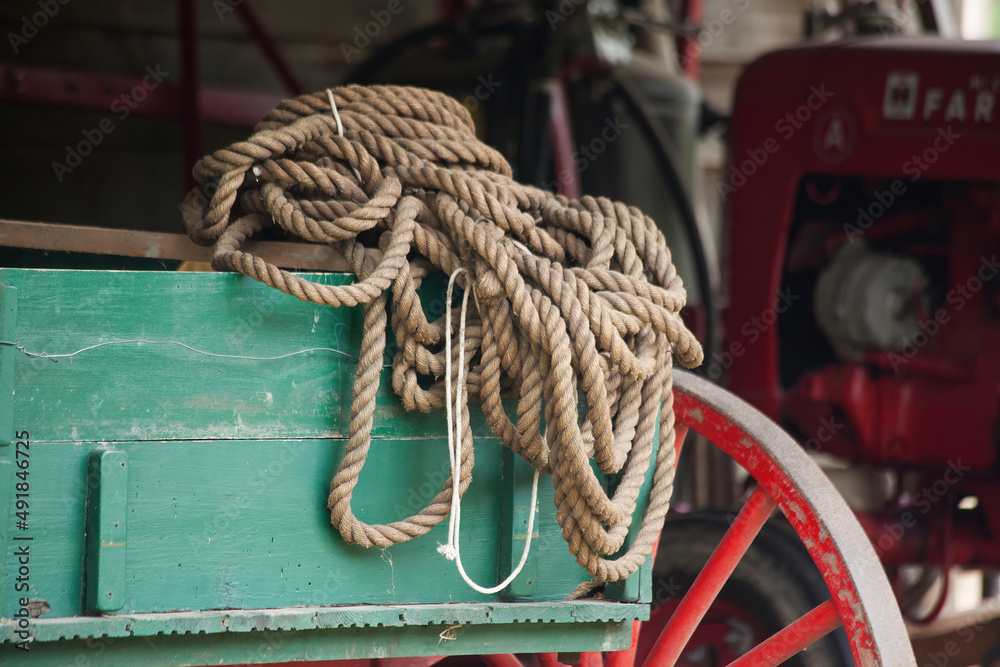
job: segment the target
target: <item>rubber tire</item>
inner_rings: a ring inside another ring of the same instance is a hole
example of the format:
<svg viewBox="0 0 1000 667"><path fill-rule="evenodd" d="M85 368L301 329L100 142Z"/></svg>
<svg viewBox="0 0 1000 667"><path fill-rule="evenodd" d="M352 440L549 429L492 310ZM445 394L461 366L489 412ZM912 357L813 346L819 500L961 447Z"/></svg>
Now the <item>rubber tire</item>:
<svg viewBox="0 0 1000 667"><path fill-rule="evenodd" d="M818 569L792 528L782 517L768 522L754 541L720 593L720 598L748 612L757 619L768 636L779 630L829 598L829 592ZM668 518L662 533L653 573L653 599L655 605L658 592L686 590L703 567L729 526L734 513L716 512L697 512ZM841 628L784 664L797 667L836 667L853 666L854 662L846 635Z"/></svg>

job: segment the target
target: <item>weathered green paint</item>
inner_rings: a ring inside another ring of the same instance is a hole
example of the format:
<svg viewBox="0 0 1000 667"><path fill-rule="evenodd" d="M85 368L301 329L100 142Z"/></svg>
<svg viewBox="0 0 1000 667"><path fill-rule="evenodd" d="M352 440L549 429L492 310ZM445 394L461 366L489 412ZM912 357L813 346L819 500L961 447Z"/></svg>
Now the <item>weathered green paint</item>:
<svg viewBox="0 0 1000 667"><path fill-rule="evenodd" d="M187 439L345 437L347 422L340 417L342 404L349 406L352 395L341 390L352 385L355 359L329 352L314 352L274 361L256 361L207 357L173 345L130 344L101 347L58 362L17 356L14 408L15 423L45 425L38 437L47 442ZM351 327L360 327L360 309L338 309L302 302L248 278L229 274L149 272L100 272L0 269L0 283L16 285L19 293L18 342L31 352L63 353L115 339L176 340L209 352L253 356L272 356L312 347L329 347L354 355L358 349L350 344ZM341 285L350 281L342 273L311 276L318 282ZM415 436L425 435L416 426L442 421L436 419L406 420Z"/></svg>
<svg viewBox="0 0 1000 667"><path fill-rule="evenodd" d="M128 457L128 534L124 569L125 613L228 608L261 608L330 604L372 604L497 600L471 591L461 579L453 562L446 561L435 549L447 538L447 521L437 526L427 535L384 550L347 545L330 524L325 504L329 481L343 450L343 440L307 439L302 440L114 442L114 447ZM86 474L89 452L108 446L100 443L47 443L36 440L32 431L32 482L33 590L60 616L79 616L84 553L84 507L87 496L99 482ZM427 502L447 476L447 441L390 439L373 442L368 465L355 492L354 510L362 520L378 523L398 519ZM500 501L499 463L504 449L496 440L477 439L474 481L463 499L462 559L470 576L482 583L497 583ZM571 558L555 519L551 484L546 476L540 484L538 536L532 547L547 566L538 579L535 600L560 600L588 575ZM0 615L9 616L13 609L10 582L3 582Z"/></svg>
<svg viewBox="0 0 1000 667"><path fill-rule="evenodd" d="M220 610L91 616L68 619L35 618L30 625L32 636L39 642L59 641L76 637L149 637L162 633L199 634L215 634L257 631L294 631L356 627L397 627L441 624L448 625L487 625L500 626L518 623L621 623L648 618L648 606L595 600L571 602L533 602L367 605L351 605L327 607L311 606L275 609ZM7 619L0 621L0 641L9 641L13 636L13 624Z"/></svg>
<svg viewBox="0 0 1000 667"><path fill-rule="evenodd" d="M27 654L8 644L0 645L0 662L5 665L57 665L117 667L263 663L380 657L546 652L563 646L582 651L605 651L626 649L631 642L631 620L620 617L646 613L649 608L604 602L534 604L530 603L433 605L382 607L225 612L158 615L174 617L165 624L166 634L146 633L147 625L142 617L84 620L117 625L105 632L81 626L75 632L100 638L91 640L48 640L35 642ZM589 612L593 605L624 608L625 613ZM339 615L336 624L330 624L333 615ZM441 637L448 630L452 640ZM329 612L331 619L324 619L322 613Z"/></svg>
<svg viewBox="0 0 1000 667"><path fill-rule="evenodd" d="M501 490L500 557L501 567L499 575L503 579L507 578L520 562L527 538L527 530L530 513L536 509L531 506L531 491L534 468L509 449L505 449L503 456ZM503 593L505 597L513 598L530 597L537 594L538 564L538 551L536 547L528 552L523 569ZM537 545L538 530L536 524L533 528L533 546Z"/></svg>
<svg viewBox="0 0 1000 667"><path fill-rule="evenodd" d="M86 574L85 589L88 611L111 612L121 610L125 602L128 505L127 497L128 485L128 468L125 452L99 449L90 453L88 479L96 482L89 490L86 502Z"/></svg>
<svg viewBox="0 0 1000 667"><path fill-rule="evenodd" d="M15 368L18 352L13 345L0 345L0 447L8 446L12 441L13 435L13 405L15 386ZM17 288L11 285L6 285L0 282L0 341L11 343L15 341L17 328Z"/></svg>
<svg viewBox="0 0 1000 667"><path fill-rule="evenodd" d="M614 616L585 616L592 603L558 603L587 575L568 552L555 518L551 478L541 479L533 554L538 563L520 602L502 604L500 595L484 596L469 589L436 547L446 541L447 521L415 540L383 550L348 546L330 524L325 498L345 443L362 316L361 308L331 308L303 302L233 274L26 270L0 269L0 282L19 290L17 342L30 352L66 353L111 340L176 341L217 355L276 356L310 348L334 348L267 361L206 356L177 345L138 343L106 345L57 361L18 354L14 373L13 430L31 432L31 527L32 549L30 599L45 601L52 609L36 622L33 654L63 661L81 645L74 637L123 637L101 664L125 664L129 655L144 656L149 641L185 664L248 662L233 634L272 626L293 633L274 659L291 660L303 650L330 657L536 650L581 650L627 640L630 621L647 613L643 605L600 603ZM406 413L393 393L387 368L379 391L372 450L354 495L353 510L368 523L395 521L425 506L449 476L443 410L429 415ZM483 585L495 585L519 558L525 529L517 532L512 509L528 504L531 476L526 464L506 489L500 475L507 451L492 435L479 409L471 410L476 456L473 482L463 500L462 555L468 574ZM0 555L0 617L9 619L16 608L10 542ZM448 626L457 618L479 645L437 647L437 635L411 626ZM225 635L137 639L172 632L210 633L217 624ZM12 472L9 466L0 482L0 504L10 501ZM9 510L0 519L0 536L7 537L15 522ZM348 282L346 275L308 276L329 284ZM167 664L172 659L155 657L126 664ZM11 623L0 622L5 642L10 640ZM501 554L504 535L517 545ZM88 606L114 616L87 616ZM10 447L0 457L0 464L14 460ZM489 624L489 631L470 630L479 623Z"/></svg>
<svg viewBox="0 0 1000 667"><path fill-rule="evenodd" d="M16 468L12 460L0 456L0 554L4 554L0 559L0 582L9 587L12 578L8 570L10 566L6 555L14 551L12 536L14 529L14 523L8 519L11 515L11 504L14 494L14 483L17 479L14 474ZM4 612L0 610L0 623L4 616ZM6 590L0 594L0 600L5 596Z"/></svg>

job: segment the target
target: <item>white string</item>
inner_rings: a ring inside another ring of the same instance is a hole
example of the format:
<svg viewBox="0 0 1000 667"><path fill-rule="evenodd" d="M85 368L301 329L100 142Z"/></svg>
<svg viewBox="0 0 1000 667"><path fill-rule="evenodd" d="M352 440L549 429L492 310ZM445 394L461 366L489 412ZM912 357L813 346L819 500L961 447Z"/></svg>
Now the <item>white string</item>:
<svg viewBox="0 0 1000 667"><path fill-rule="evenodd" d="M452 383L451 306L455 279L465 270L459 266L450 276L447 289L445 338L446 358L446 414L452 483L451 509L448 530L448 543L438 547L438 551L447 559L455 561L460 574L467 585L482 594L494 594L506 588L521 572L527 560L531 547L539 477L539 471L535 468L532 485L532 489L525 547L518 565L502 583L490 588L480 586L469 577L463 566L460 553L461 500L459 491L461 460L460 452L462 437L461 407L466 383L465 372L465 341L468 298L471 287L464 290L460 314L458 376L453 407L452 400Z"/></svg>
<svg viewBox="0 0 1000 667"><path fill-rule="evenodd" d="M328 88L326 90L330 104L332 113L337 125L338 135L343 137L343 125L333 96L332 89ZM356 176L359 182L361 182L361 176L358 170L352 167L352 169Z"/></svg>
<svg viewBox="0 0 1000 667"><path fill-rule="evenodd" d="M340 116L334 100L332 89L328 88L326 90L331 107L332 113L337 124L338 135L343 136L343 128Z"/></svg>
<svg viewBox="0 0 1000 667"><path fill-rule="evenodd" d="M131 344L143 344L176 345L199 354L212 357L260 361L279 360L311 352L325 351L330 352L356 360L358 357L337 349L325 347L313 347L273 356L258 356L236 355L210 352L199 349L179 341L169 340L124 339L107 341L87 346L70 353L49 354L44 352L32 352L27 350L25 346L11 341L0 340L0 345L14 346L19 352L31 358L43 358L56 362L62 358L71 358L83 352L110 345Z"/></svg>

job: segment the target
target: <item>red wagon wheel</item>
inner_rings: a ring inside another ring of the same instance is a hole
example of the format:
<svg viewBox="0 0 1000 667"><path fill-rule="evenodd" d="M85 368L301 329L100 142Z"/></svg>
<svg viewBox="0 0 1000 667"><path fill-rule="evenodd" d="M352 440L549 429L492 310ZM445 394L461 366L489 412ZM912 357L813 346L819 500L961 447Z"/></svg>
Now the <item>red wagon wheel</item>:
<svg viewBox="0 0 1000 667"><path fill-rule="evenodd" d="M665 626L650 653L636 660L635 649L607 654L606 667L644 667L673 667L727 580L776 506L780 508L815 562L832 597L729 664L762 667L781 663L843 625L856 665L867 667L879 665L912 666L916 664L893 593L874 551L849 507L820 469L788 434L758 411L729 392L687 372L675 371L675 411L678 425L699 432L739 463L758 484Z"/></svg>

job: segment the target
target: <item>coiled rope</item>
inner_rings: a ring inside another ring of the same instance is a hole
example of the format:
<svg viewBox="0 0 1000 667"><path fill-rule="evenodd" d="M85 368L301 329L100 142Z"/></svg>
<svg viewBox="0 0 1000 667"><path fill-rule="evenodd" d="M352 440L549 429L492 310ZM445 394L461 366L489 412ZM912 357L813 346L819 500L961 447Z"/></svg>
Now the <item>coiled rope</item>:
<svg viewBox="0 0 1000 667"><path fill-rule="evenodd" d="M392 386L406 409L427 412L445 407L445 316L429 322L416 290L429 275L463 270L457 284L472 295L464 340L452 340L452 383L464 378L458 394L477 397L494 435L539 471L551 474L559 524L573 556L598 581L621 580L636 570L652 550L670 502L675 458L670 366L675 356L686 368L701 364L702 348L678 316L686 295L662 235L651 219L636 208L602 198L572 200L513 181L509 165L498 152L477 140L470 113L452 97L425 89L390 86L346 86L285 101L267 114L249 138L203 157L192 171L201 187L189 193L182 208L187 233L199 244L216 246L212 265L218 270L237 271L306 301L335 306L364 305L364 330L355 380L348 441L327 501L333 523L348 543L385 547L422 535L444 520L452 508L452 478L424 509L405 519L382 525L363 524L352 512L351 499L370 446L376 395L381 376L388 324L399 346L392 365ZM309 242L332 245L344 254L357 281L347 286L320 285L294 275L240 250L242 242L272 225ZM635 541L619 556L636 509L640 488L655 457L651 495ZM472 434L467 428L460 434L458 496L469 487L474 463ZM616 490L610 496L591 468L591 459L603 473L620 475ZM507 394L518 396L516 423L507 416L500 399ZM461 422L469 423L469 401L458 401ZM660 430L659 450L652 456L657 419ZM380 260L367 251L366 244L382 250ZM578 406L581 393L586 407L581 421ZM540 431L544 409L547 438Z"/></svg>

